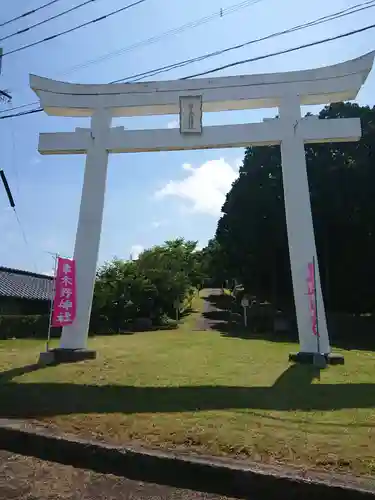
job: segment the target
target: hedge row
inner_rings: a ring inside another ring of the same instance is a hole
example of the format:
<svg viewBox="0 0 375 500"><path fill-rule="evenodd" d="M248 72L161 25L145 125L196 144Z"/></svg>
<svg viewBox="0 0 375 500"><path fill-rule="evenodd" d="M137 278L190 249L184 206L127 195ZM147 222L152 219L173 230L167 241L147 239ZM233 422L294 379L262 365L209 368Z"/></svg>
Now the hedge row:
<svg viewBox="0 0 375 500"><path fill-rule="evenodd" d="M150 318L135 318L132 320L125 321L118 326L113 325L107 317L103 315L98 316L92 315L90 323L90 335L104 335L119 334L123 333L127 334L135 332L149 331L166 330L176 329L178 326L177 322L165 316L158 318L158 324L154 323Z"/></svg>
<svg viewBox="0 0 375 500"><path fill-rule="evenodd" d="M15 338L19 339L26 338L45 339L47 338L49 319L49 315L0 315L0 340ZM120 332L114 331L109 322L104 320L101 322L92 322L90 330L95 334L106 334L129 333L140 331L150 331L176 329L178 325L176 321L170 320L163 324L155 325L137 322L125 326ZM59 338L61 334L61 328L51 328L51 338Z"/></svg>
<svg viewBox="0 0 375 500"><path fill-rule="evenodd" d="M35 338L46 339L48 333L49 315L0 315L0 339L19 338ZM61 328L51 328L51 337L59 337L61 332Z"/></svg>

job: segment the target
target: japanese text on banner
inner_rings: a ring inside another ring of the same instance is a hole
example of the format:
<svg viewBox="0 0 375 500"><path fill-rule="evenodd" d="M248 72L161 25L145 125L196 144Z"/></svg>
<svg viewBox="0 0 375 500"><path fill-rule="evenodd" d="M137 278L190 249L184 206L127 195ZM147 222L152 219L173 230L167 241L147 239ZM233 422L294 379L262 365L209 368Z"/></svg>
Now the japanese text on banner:
<svg viewBox="0 0 375 500"><path fill-rule="evenodd" d="M315 271L313 262L309 262L308 265L307 283L308 287L308 293L307 293L309 301L309 308L311 317L312 327L312 332L315 336L318 335L317 326L317 311L315 293L315 289L316 285L315 280Z"/></svg>
<svg viewBox="0 0 375 500"><path fill-rule="evenodd" d="M62 258L58 258L57 270L55 280L55 294L53 303L52 326L59 327L69 325L73 323L76 315L76 286L75 261L70 259Z"/></svg>

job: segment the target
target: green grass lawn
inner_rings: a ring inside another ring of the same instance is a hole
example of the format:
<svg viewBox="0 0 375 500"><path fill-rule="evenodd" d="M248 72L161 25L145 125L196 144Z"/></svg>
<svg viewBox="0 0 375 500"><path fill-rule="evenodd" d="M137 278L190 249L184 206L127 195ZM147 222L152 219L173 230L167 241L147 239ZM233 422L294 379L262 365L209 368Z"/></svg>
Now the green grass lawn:
<svg viewBox="0 0 375 500"><path fill-rule="evenodd" d="M178 330L92 338L89 345L98 351L98 360L38 369L24 367L33 364L44 345L40 341L12 340L0 341L0 417L25 418L87 437L94 437L116 443L135 443L221 455L237 456L266 463L281 463L319 469L348 471L358 474L375 474L375 369L373 353L364 351L344 351L346 365L329 368L318 374L310 367L288 364L288 353L297 347L289 343L233 338L214 331L192 331L193 316Z"/></svg>

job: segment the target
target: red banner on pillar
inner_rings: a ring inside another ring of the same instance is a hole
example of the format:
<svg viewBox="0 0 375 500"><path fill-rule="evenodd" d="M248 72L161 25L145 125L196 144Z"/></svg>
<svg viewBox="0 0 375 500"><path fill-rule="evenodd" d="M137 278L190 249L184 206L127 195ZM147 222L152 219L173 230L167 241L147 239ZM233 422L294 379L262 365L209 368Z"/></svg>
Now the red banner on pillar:
<svg viewBox="0 0 375 500"><path fill-rule="evenodd" d="M317 311L316 296L316 292L315 267L313 261L308 264L308 274L307 278L308 290L309 308L311 317L312 329L312 333L316 336L318 335L317 326Z"/></svg>
<svg viewBox="0 0 375 500"><path fill-rule="evenodd" d="M53 304L52 320L51 325L55 327L59 327L69 325L74 322L76 314L76 277L75 260L58 257L57 268L55 280L55 294Z"/></svg>

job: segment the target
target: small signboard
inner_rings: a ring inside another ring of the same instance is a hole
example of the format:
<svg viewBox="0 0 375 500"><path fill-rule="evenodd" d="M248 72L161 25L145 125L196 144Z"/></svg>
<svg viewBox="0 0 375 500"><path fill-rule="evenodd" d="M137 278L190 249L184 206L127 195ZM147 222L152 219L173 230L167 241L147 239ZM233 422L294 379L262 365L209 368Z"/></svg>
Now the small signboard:
<svg viewBox="0 0 375 500"><path fill-rule="evenodd" d="M244 296L241 301L241 306L245 308L245 307L249 307L249 299L245 296Z"/></svg>
<svg viewBox="0 0 375 500"><path fill-rule="evenodd" d="M249 306L249 300L247 296L245 295L244 295L241 301L241 306L243 307L244 319L244 326L247 327L248 322L247 313L247 309Z"/></svg>
<svg viewBox="0 0 375 500"><path fill-rule="evenodd" d="M315 269L315 262L313 261L308 263L308 273L307 280L308 290L307 294L309 298L309 309L311 318L311 322L312 332L314 336L319 336L317 325L317 309L316 292Z"/></svg>
<svg viewBox="0 0 375 500"><path fill-rule="evenodd" d="M180 96L180 134L202 134L202 95L197 95L195 96Z"/></svg>
<svg viewBox="0 0 375 500"><path fill-rule="evenodd" d="M75 260L58 257L57 264L57 269L55 279L55 292L53 304L52 318L51 325L54 327L58 327L70 325L74 322L76 314L76 273Z"/></svg>

